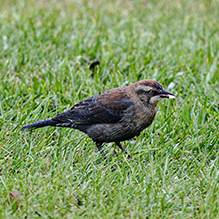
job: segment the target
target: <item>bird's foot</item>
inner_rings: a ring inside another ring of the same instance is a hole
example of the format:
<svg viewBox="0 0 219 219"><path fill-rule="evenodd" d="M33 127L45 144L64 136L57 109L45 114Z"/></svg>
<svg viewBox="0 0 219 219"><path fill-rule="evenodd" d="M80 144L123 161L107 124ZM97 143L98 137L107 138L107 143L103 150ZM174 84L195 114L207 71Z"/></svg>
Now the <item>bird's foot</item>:
<svg viewBox="0 0 219 219"><path fill-rule="evenodd" d="M116 169L114 166L111 166L111 170L113 173Z"/></svg>
<svg viewBox="0 0 219 219"><path fill-rule="evenodd" d="M127 157L129 159L131 159L132 157L129 153Z"/></svg>

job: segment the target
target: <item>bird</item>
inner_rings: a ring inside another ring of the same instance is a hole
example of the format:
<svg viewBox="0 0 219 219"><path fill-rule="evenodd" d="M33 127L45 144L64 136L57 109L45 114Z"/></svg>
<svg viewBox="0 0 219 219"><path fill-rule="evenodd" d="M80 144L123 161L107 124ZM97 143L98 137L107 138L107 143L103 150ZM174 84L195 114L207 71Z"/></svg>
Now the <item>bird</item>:
<svg viewBox="0 0 219 219"><path fill-rule="evenodd" d="M127 86L118 87L106 91L100 94L81 101L77 103L69 110L53 117L42 120L23 126L21 130L39 128L47 126L62 127L77 129L88 135L95 143L101 154L106 158L105 154L102 148L102 144L113 142L131 159L131 155L122 147L121 142L132 139L134 137L139 136L142 131L152 124L156 114L158 102L164 98L174 99L175 95L164 89L160 83L151 79L144 79Z"/></svg>

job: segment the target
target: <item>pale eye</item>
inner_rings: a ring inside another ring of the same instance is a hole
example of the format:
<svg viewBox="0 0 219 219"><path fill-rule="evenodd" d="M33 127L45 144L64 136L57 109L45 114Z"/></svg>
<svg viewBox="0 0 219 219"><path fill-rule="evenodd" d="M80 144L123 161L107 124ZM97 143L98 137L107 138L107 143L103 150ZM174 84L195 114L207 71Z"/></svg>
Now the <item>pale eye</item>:
<svg viewBox="0 0 219 219"><path fill-rule="evenodd" d="M148 92L152 95L155 95L157 92L153 90L151 90Z"/></svg>

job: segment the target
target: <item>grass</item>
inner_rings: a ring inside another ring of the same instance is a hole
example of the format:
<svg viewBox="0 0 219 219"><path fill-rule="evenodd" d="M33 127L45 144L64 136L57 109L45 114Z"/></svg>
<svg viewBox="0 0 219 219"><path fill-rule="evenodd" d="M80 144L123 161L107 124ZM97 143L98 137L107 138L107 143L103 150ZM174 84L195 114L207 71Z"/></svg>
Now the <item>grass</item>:
<svg viewBox="0 0 219 219"><path fill-rule="evenodd" d="M2 0L0 10L0 177L0 218L36 218L40 215L44 218L219 218L219 153L218 149L219 105L219 16L218 12L219 2L215 0L196 0L126 1L104 0L100 1L52 0L26 1ZM177 100L165 100L159 104L158 112L154 123L137 138L123 143L134 159L129 160L111 143L104 147L110 162L105 162L90 139L84 134L76 130L49 127L28 132L21 132L20 128L25 124L50 117L62 112L81 100L98 94L108 89L129 84L145 78L155 79L177 96ZM101 63L94 73L89 70L89 61L100 59ZM12 192L18 190L22 197L13 196ZM116 166L116 171L111 172L111 165Z"/></svg>

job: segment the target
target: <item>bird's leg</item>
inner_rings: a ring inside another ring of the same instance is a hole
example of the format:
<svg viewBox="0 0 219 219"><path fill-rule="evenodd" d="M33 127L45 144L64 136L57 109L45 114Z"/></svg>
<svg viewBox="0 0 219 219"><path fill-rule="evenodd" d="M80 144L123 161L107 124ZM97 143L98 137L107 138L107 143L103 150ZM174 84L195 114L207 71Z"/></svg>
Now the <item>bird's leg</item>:
<svg viewBox="0 0 219 219"><path fill-rule="evenodd" d="M103 150L101 146L102 144L103 143L96 142L96 145L98 149L106 161L106 159L107 159Z"/></svg>
<svg viewBox="0 0 219 219"><path fill-rule="evenodd" d="M103 143L96 142L96 145L98 149L103 156L106 161L107 159L103 150L101 146L102 144ZM111 166L112 173L113 172L116 170L115 167Z"/></svg>
<svg viewBox="0 0 219 219"><path fill-rule="evenodd" d="M122 151L123 152L128 155L128 158L132 158L130 154L128 154L128 153L122 146L120 142L115 142L116 144Z"/></svg>

